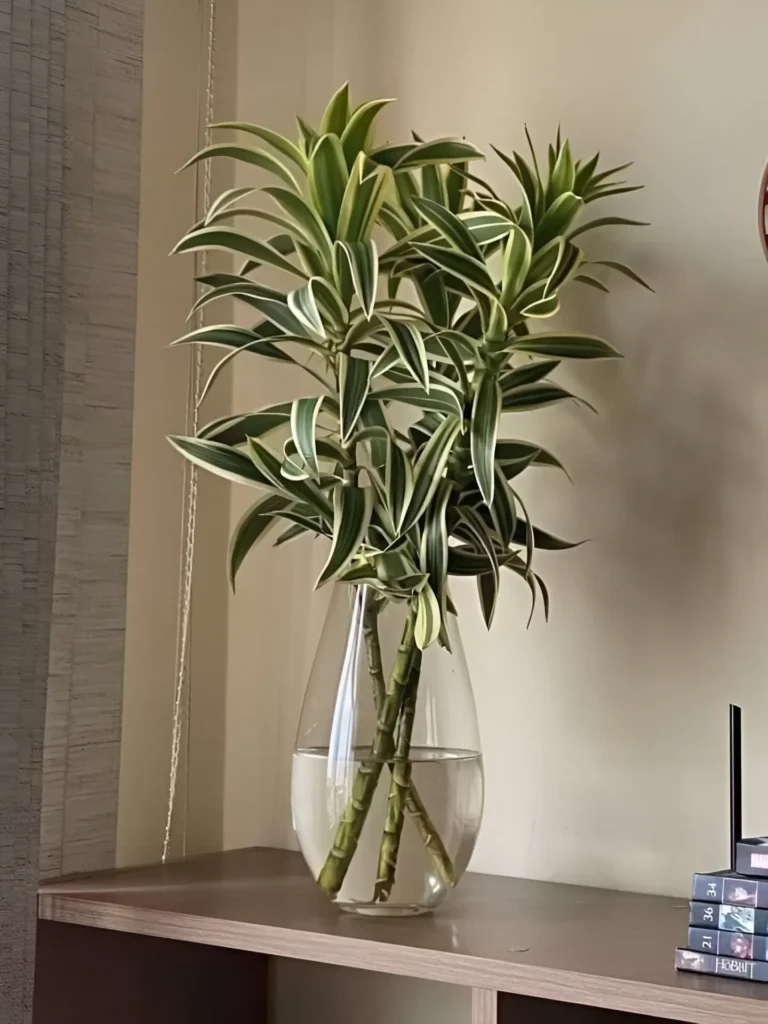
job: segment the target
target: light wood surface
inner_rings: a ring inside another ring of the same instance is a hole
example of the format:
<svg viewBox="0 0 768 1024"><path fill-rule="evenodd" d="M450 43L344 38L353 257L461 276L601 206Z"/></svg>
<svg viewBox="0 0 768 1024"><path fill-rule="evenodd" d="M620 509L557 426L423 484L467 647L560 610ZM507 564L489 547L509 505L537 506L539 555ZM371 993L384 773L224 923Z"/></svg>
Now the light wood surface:
<svg viewBox="0 0 768 1024"><path fill-rule="evenodd" d="M495 990L475 988L472 991L472 1013L471 1024L497 1024L498 1016L498 994Z"/></svg>
<svg viewBox="0 0 768 1024"><path fill-rule="evenodd" d="M686 939L687 907L681 900L483 875L469 875L438 912L422 918L373 920L340 914L317 891L297 853L256 848L208 856L173 865L118 872L47 884L42 889L39 908L43 919L360 968L569 1003L698 1024L766 1024L768 1020L768 985L676 974L673 966L674 948Z"/></svg>

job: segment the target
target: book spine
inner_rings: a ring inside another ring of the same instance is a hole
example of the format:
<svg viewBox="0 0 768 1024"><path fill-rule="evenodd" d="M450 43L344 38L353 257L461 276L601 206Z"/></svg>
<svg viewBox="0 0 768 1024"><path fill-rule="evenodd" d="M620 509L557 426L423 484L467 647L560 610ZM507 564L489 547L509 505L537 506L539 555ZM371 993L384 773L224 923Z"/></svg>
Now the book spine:
<svg viewBox="0 0 768 1024"><path fill-rule="evenodd" d="M748 907L691 901L689 925L693 927L701 927L711 930L717 930L759 935L766 935L768 931L768 910Z"/></svg>
<svg viewBox="0 0 768 1024"><path fill-rule="evenodd" d="M731 977L737 979L750 980L764 983L768 982L768 963L731 957L725 957L678 948L676 952L675 966L679 970L688 972Z"/></svg>
<svg viewBox="0 0 768 1024"><path fill-rule="evenodd" d="M754 842L741 842L737 843L736 860L736 871L751 876L768 877L768 844L762 842L758 843Z"/></svg>
<svg viewBox="0 0 768 1024"><path fill-rule="evenodd" d="M732 874L698 874L694 874L692 896L693 900L709 903L728 904L757 908L768 909L768 881L763 881L752 878L745 878Z"/></svg>
<svg viewBox="0 0 768 1024"><path fill-rule="evenodd" d="M768 961L768 940L767 936L752 935L736 932L721 931L695 927L689 929L688 947L692 950L728 957L761 961Z"/></svg>

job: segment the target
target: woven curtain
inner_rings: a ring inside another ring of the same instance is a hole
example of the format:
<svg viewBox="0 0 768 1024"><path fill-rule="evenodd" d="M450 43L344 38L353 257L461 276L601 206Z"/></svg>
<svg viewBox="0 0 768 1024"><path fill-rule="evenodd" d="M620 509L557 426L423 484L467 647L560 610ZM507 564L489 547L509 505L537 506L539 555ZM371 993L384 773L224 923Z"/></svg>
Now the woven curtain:
<svg viewBox="0 0 768 1024"><path fill-rule="evenodd" d="M0 1021L5 1024L28 1022L31 1010L37 884L41 875L108 867L114 860L119 752L128 517L140 147L142 0L0 0Z"/></svg>

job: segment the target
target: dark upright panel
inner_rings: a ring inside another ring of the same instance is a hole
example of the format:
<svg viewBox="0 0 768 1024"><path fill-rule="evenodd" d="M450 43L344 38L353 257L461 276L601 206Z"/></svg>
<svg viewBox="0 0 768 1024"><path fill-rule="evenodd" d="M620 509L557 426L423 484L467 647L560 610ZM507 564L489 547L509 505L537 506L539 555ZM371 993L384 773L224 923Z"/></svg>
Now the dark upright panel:
<svg viewBox="0 0 768 1024"><path fill-rule="evenodd" d="M258 954L91 928L41 921L39 926L33 1024L215 1024L267 1024L267 957Z"/></svg>
<svg viewBox="0 0 768 1024"><path fill-rule="evenodd" d="M498 1007L498 1024L658 1024L659 1020L669 1020L665 1017L640 1015L546 1000L500 993ZM578 990L578 981L573 988Z"/></svg>

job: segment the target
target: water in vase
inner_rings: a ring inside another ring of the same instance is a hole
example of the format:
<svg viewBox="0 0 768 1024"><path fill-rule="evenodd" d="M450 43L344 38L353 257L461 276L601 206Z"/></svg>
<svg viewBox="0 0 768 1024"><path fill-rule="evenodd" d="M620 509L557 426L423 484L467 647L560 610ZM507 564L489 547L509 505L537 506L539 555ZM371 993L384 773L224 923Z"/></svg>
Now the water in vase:
<svg viewBox="0 0 768 1024"><path fill-rule="evenodd" d="M411 747L410 782L393 884L386 895L376 888L382 838L386 822L392 774L390 764L374 764L369 759L369 748L354 750L354 757L329 757L328 747L306 747L295 751L292 776L292 802L295 828L303 854L314 876L318 877L332 848L337 828L352 795L353 784L361 767L380 773L371 805L355 852L335 902L344 909L371 914L417 914L439 904L450 884L444 865L450 863L455 878L461 878L473 851L482 815L483 791L482 757L476 751L430 747Z"/></svg>

